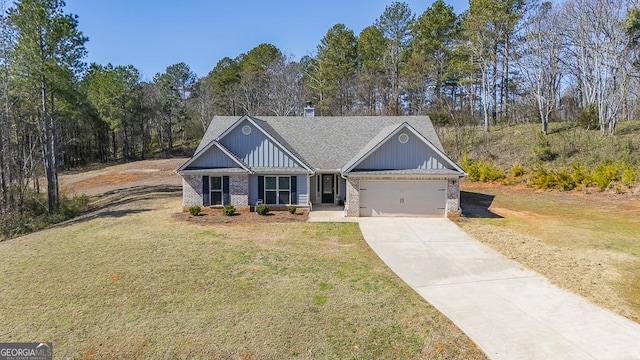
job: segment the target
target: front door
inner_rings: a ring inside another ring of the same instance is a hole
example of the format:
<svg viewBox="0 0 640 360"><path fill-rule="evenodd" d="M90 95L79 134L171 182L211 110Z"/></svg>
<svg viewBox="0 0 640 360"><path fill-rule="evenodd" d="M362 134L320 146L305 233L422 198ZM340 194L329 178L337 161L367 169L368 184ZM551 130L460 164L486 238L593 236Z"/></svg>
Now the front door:
<svg viewBox="0 0 640 360"><path fill-rule="evenodd" d="M335 186L334 179L334 174L323 174L322 177L322 203L334 203L334 190Z"/></svg>

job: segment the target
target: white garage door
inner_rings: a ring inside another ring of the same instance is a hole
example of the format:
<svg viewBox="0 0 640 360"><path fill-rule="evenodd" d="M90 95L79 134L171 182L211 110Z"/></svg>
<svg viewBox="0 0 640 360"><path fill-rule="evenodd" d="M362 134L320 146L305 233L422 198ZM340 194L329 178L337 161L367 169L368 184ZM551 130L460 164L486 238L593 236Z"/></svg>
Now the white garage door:
<svg viewBox="0 0 640 360"><path fill-rule="evenodd" d="M446 196L446 181L442 180L408 181L398 181L364 180L360 182L360 216L444 216L445 212Z"/></svg>

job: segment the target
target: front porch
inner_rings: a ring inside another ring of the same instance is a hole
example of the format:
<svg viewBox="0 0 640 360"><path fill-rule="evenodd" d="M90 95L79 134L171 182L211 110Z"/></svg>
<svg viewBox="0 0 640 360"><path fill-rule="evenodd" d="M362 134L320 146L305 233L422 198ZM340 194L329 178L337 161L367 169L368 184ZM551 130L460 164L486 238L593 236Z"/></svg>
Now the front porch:
<svg viewBox="0 0 640 360"><path fill-rule="evenodd" d="M344 203L346 196L346 180L341 177L339 173L320 172L310 177L310 183L309 192L310 200L314 205L318 204L327 205Z"/></svg>
<svg viewBox="0 0 640 360"><path fill-rule="evenodd" d="M344 206L342 205L325 204L319 203L321 204L313 204L309 213L309 222L358 222L359 218L355 217L345 217Z"/></svg>

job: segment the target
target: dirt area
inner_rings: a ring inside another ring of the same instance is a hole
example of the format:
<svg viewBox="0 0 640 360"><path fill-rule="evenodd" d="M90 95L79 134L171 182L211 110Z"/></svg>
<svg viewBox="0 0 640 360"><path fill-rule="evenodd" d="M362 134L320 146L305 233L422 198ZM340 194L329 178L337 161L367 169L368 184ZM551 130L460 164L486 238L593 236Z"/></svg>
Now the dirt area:
<svg viewBox="0 0 640 360"><path fill-rule="evenodd" d="M637 196L606 193L595 193L548 191L533 190L522 186L504 186L496 184L481 184L464 182L462 186L463 211L466 216L456 221L462 228L475 238L506 256L543 275L557 285L582 296L599 305L640 323L640 308L637 303L637 294L630 294L637 285L633 282L640 265L640 257L636 254L637 248L633 246L621 247L621 252L609 244L624 242L626 233L607 233L603 229L604 236L585 227L592 219L594 229L602 228L608 223L622 222L619 228L627 227L626 232L633 232L634 221L640 214L640 200ZM578 237L583 233L587 234L583 240Z"/></svg>
<svg viewBox="0 0 640 360"><path fill-rule="evenodd" d="M160 194L180 196L181 192L181 177L175 173L176 169L185 162L187 158L176 158L172 159L152 160L141 161L100 168L96 168L83 172L76 171L62 174L60 178L62 192L75 195L84 194L90 197L91 208L95 210L131 202L147 198L153 194ZM308 220L308 209L297 209L296 214L291 214L287 211L270 211L266 216L261 216L254 212L239 212L232 216L223 216L221 210L204 209L200 215L192 216L176 207L176 213L172 215L172 219L200 224L226 224L303 222Z"/></svg>
<svg viewBox="0 0 640 360"><path fill-rule="evenodd" d="M200 224L220 224L269 223L304 222L308 220L308 209L297 209L295 214L291 214L287 211L271 211L265 215L260 215L254 212L240 212L230 216L224 216L220 210L213 210L201 213L197 216L193 216L186 212L174 214L172 217L177 220Z"/></svg>
<svg viewBox="0 0 640 360"><path fill-rule="evenodd" d="M154 187L181 186L181 177L174 172L189 159L183 158L138 161L81 172L75 171L62 173L59 178L62 192L76 195L83 194L93 197L107 196L121 190L147 186Z"/></svg>

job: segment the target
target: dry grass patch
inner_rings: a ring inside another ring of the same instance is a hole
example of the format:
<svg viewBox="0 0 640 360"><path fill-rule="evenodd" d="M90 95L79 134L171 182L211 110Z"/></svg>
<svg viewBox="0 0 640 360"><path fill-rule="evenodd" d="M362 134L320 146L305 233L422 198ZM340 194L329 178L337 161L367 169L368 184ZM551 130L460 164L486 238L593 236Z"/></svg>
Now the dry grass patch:
<svg viewBox="0 0 640 360"><path fill-rule="evenodd" d="M395 276L367 246L355 224L192 224L171 217L180 207L180 200L175 196L156 199L147 193L144 200L130 202L50 230L0 243L0 338L4 341L54 341L56 358L405 358L481 359L485 357L456 327Z"/></svg>
<svg viewBox="0 0 640 360"><path fill-rule="evenodd" d="M542 274L558 285L583 296L598 304L640 323L640 219L639 199L630 195L569 193L553 191L534 191L529 189L496 185L489 186L465 183L462 188L470 193L463 193L463 205L480 205L478 199L484 198L477 193L495 196L489 209L503 218L467 218L457 223L476 238L509 257Z"/></svg>

